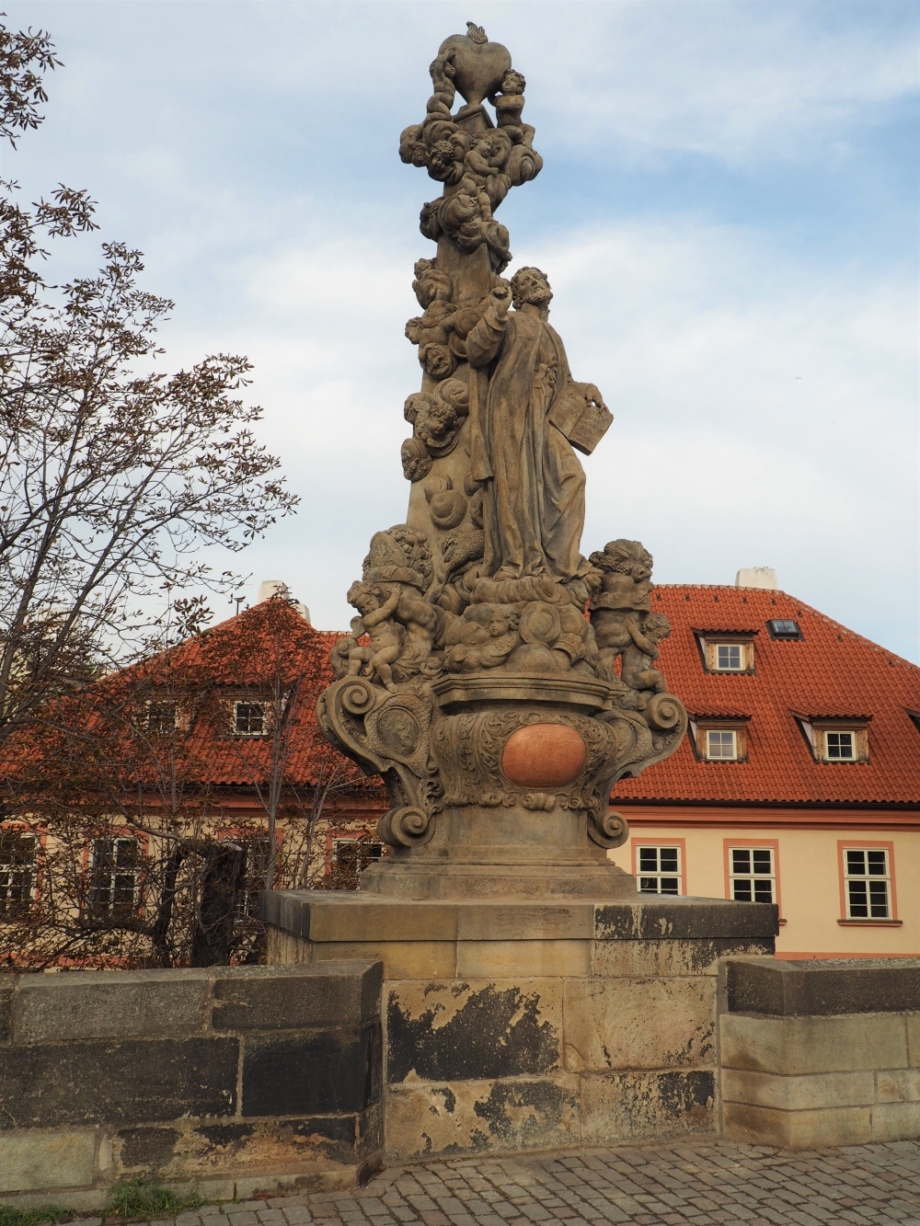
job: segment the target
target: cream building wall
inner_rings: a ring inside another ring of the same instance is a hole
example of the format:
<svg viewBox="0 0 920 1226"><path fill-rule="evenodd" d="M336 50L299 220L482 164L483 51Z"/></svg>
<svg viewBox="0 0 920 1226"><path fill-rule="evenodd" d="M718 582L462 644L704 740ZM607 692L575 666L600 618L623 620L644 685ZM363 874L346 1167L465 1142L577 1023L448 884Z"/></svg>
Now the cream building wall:
<svg viewBox="0 0 920 1226"><path fill-rule="evenodd" d="M637 872L635 849L638 845L679 846L682 852L681 892L695 897L730 898L727 848L731 846L774 846L781 926L776 948L779 957L920 956L920 830L891 829L878 826L817 828L731 826L641 825L631 821L631 837L623 847L608 853L611 859L628 872ZM845 921L840 844L855 847L888 847L892 872L892 921Z"/></svg>

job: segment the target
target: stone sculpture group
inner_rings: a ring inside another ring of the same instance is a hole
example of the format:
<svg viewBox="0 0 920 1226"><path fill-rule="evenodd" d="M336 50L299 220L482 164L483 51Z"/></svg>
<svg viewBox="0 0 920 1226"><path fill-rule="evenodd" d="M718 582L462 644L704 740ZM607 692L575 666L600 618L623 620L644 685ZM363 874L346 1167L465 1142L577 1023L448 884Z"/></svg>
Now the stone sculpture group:
<svg viewBox="0 0 920 1226"><path fill-rule="evenodd" d="M579 865L586 891L603 893L602 851L626 839L626 821L607 807L613 783L673 753L686 729L686 714L654 664L668 620L651 610L651 557L637 541L615 540L587 558L581 554L585 476L576 452L592 453L613 419L596 385L573 379L562 340L549 322L550 280L538 267L520 267L508 281L503 275L511 259L508 231L494 216L510 189L537 177L543 161L533 147L534 128L523 121L525 78L513 69L509 52L470 22L468 34L446 39L430 69L433 87L424 120L402 132L399 156L444 185L442 195L421 208L421 233L437 244L437 254L416 262L413 287L422 313L405 325L422 367L421 389L407 398L403 412L413 431L402 447L402 466L411 488L406 522L373 535L361 576L347 594L358 615L331 655L336 680L318 702L319 723L333 743L387 783L392 807L379 824L380 835L398 854L365 875L371 889L419 897L431 893L501 893L529 860L522 849L537 836L545 862L565 862L557 892L579 892ZM554 815L550 825L535 823L537 813ZM451 113L458 92L465 103Z"/></svg>

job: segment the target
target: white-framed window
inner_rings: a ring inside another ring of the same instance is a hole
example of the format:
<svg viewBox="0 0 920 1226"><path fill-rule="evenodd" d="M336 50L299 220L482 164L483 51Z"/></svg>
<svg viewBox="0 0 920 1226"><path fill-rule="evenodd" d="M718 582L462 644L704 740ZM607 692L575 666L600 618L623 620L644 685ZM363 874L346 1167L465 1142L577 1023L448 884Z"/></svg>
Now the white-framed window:
<svg viewBox="0 0 920 1226"><path fill-rule="evenodd" d="M106 837L92 840L90 856L89 909L94 916L101 918L128 914L138 908L140 892L141 845L138 839L131 837Z"/></svg>
<svg viewBox="0 0 920 1226"><path fill-rule="evenodd" d="M721 638L716 631L712 636L698 632L698 637L703 653L705 668L708 672L727 673L742 673L754 671L754 643L752 638L737 636Z"/></svg>
<svg viewBox="0 0 920 1226"><path fill-rule="evenodd" d="M715 667L717 671L742 671L745 666L743 649L741 643L717 643L715 647Z"/></svg>
<svg viewBox="0 0 920 1226"><path fill-rule="evenodd" d="M383 855L383 844L375 839L341 837L332 839L332 861L333 867L345 872L360 872L371 863L381 859Z"/></svg>
<svg viewBox="0 0 920 1226"><path fill-rule="evenodd" d="M20 830L0 830L0 920L11 920L21 918L27 915L35 897L38 841L34 835Z"/></svg>
<svg viewBox="0 0 920 1226"><path fill-rule="evenodd" d="M639 893L647 893L677 895L681 894L682 866L681 846L670 845L637 845L636 852L637 873Z"/></svg>
<svg viewBox="0 0 920 1226"><path fill-rule="evenodd" d="M845 847L843 853L844 887L847 919L887 920L892 918L891 901L891 868L889 852L886 848L859 848Z"/></svg>
<svg viewBox="0 0 920 1226"><path fill-rule="evenodd" d="M232 723L232 730L235 737L260 737L266 734L268 721L265 704L260 702L244 701L237 701L233 703Z"/></svg>
<svg viewBox="0 0 920 1226"><path fill-rule="evenodd" d="M705 745L704 756L709 760L738 760L738 741L736 729L708 729L704 731Z"/></svg>
<svg viewBox="0 0 920 1226"><path fill-rule="evenodd" d="M774 849L770 847L729 847L729 870L731 899L738 901L772 903L776 901L776 878Z"/></svg>
<svg viewBox="0 0 920 1226"><path fill-rule="evenodd" d="M175 731L177 724L177 715L175 703L167 701L152 701L147 704L146 713L146 731L152 735L168 735Z"/></svg>
<svg viewBox="0 0 920 1226"><path fill-rule="evenodd" d="M825 756L828 761L853 761L857 757L856 734L851 730L842 730L838 731L826 730L825 735Z"/></svg>

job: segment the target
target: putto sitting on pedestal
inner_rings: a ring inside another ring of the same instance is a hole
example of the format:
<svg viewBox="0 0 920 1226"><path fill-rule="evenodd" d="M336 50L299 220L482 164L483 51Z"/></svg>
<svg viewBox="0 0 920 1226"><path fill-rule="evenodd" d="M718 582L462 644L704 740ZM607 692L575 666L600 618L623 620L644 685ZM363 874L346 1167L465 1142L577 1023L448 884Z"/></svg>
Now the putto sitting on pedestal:
<svg viewBox="0 0 920 1226"><path fill-rule="evenodd" d="M423 313L405 326L422 368L421 389L408 397L403 412L413 431L402 447L403 472L411 485L406 523L375 534L361 576L347 596L359 614L331 656L336 679L318 702L319 722L332 742L387 784L392 806L378 828L396 854L364 873L362 889L409 898L548 894L619 898L635 890L634 882L606 860L605 851L627 838L626 821L608 808L612 785L673 753L686 730L686 714L654 664L669 623L650 608L652 558L637 541L616 540L587 558L581 554L586 479L576 451L590 455L614 420L595 384L573 379L562 340L549 322L550 280L538 267L520 267L508 281L501 276L511 259L508 232L493 216L510 189L537 176L543 161L533 148L534 128L522 121L525 82L506 49L471 24L468 34L447 38L430 68L434 88L425 120L402 133L399 155L445 185L442 196L422 208L421 233L438 244L436 257L417 261L413 287ZM451 115L457 91L466 103Z"/></svg>

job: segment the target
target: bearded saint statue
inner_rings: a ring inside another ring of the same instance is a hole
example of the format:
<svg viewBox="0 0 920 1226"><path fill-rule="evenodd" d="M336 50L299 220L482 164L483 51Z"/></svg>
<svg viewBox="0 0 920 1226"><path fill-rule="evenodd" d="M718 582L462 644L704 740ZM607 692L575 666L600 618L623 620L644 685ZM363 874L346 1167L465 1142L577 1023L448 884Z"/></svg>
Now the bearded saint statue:
<svg viewBox="0 0 920 1226"><path fill-rule="evenodd" d="M580 593L583 585L576 582L593 571L579 550L585 515L585 474L563 427L587 407L607 416L601 434L611 418L595 385L573 382L562 340L547 321L552 293L547 277L538 268L520 268L511 281L494 284L483 317L469 333L466 340L470 366L480 371L472 444L471 476L482 483L485 542L483 576L504 580L546 575Z"/></svg>

